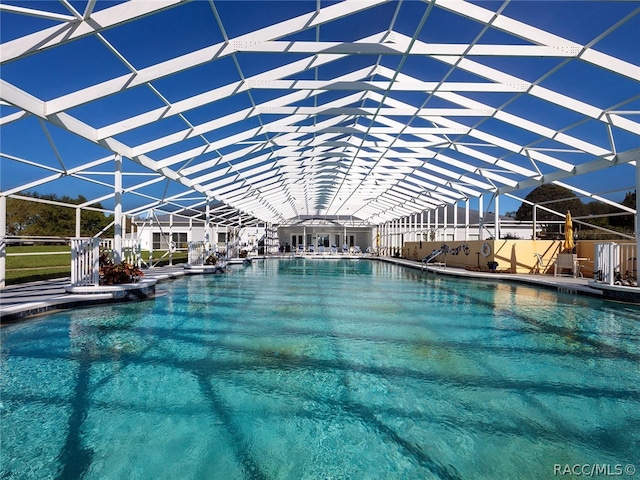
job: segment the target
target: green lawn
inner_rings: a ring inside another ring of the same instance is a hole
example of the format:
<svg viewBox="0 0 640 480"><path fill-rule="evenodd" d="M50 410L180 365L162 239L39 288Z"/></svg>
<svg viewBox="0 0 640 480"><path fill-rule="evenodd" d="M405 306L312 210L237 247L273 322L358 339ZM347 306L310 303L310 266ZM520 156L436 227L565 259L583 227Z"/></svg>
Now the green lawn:
<svg viewBox="0 0 640 480"><path fill-rule="evenodd" d="M40 280L70 276L71 255L69 246L37 245L39 246L11 246L7 248L6 271L6 283L10 285ZM176 252L173 256L173 263L184 263L187 259L187 252ZM153 251L154 264L165 252L163 251ZM168 255L161 260L158 266L169 264ZM142 251L142 259L148 262L149 251ZM16 256L10 255L17 253L25 253L30 255Z"/></svg>
<svg viewBox="0 0 640 480"><path fill-rule="evenodd" d="M66 277L70 275L70 247L66 246L59 246L48 245L44 246L10 246L7 248L6 271L6 280L7 284L15 284L38 280L53 278ZM18 256L12 256L17 253L25 253L30 255Z"/></svg>

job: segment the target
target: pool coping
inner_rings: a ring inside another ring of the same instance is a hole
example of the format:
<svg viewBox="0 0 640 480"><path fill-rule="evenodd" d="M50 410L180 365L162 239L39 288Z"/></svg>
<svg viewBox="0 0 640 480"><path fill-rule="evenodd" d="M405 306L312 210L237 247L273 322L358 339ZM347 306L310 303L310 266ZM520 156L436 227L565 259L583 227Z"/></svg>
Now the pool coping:
<svg viewBox="0 0 640 480"><path fill-rule="evenodd" d="M431 265L425 266L420 262L391 257L374 257L381 261L392 263L434 274L444 275L465 278L529 284L535 286L573 295L583 295L606 300L634 305L640 305L640 288L617 285L612 286L596 282L590 278L560 276L556 277L547 275L480 272L442 265Z"/></svg>
<svg viewBox="0 0 640 480"><path fill-rule="evenodd" d="M161 267L145 271L145 279L136 283L120 285L90 286L72 286L68 277L46 281L32 282L10 286L0 291L0 325L5 325L54 311L59 310L112 303L117 303L146 300L154 297L156 284L183 276L185 273L181 267Z"/></svg>

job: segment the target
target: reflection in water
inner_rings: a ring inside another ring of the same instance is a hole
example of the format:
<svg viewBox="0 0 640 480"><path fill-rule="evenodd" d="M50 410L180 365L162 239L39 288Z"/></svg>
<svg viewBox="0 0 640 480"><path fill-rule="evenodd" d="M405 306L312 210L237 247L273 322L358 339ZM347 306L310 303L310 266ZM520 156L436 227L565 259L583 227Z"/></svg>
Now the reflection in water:
<svg viewBox="0 0 640 480"><path fill-rule="evenodd" d="M169 294L144 302L62 312L2 329L2 478L10 478L414 478L551 478L554 464L595 462L632 463L639 443L640 399L638 395L640 316L635 308L505 283L465 281L424 274L380 262L289 260L265 262L230 270L227 275L195 276L160 285Z"/></svg>

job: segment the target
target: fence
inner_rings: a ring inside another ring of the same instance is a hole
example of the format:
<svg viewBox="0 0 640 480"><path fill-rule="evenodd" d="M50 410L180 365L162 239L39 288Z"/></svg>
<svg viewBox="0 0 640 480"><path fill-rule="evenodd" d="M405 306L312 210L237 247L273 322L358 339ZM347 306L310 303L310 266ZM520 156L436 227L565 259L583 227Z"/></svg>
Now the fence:
<svg viewBox="0 0 640 480"><path fill-rule="evenodd" d="M595 243L595 252L594 279L599 282L611 285L620 284L631 286L637 286L637 249L635 243Z"/></svg>
<svg viewBox="0 0 640 480"><path fill-rule="evenodd" d="M91 285L96 286L99 284L99 256L100 238L71 238L71 285L76 286L87 286Z"/></svg>
<svg viewBox="0 0 640 480"><path fill-rule="evenodd" d="M131 265L136 267L141 268L142 261L141 242L137 239L127 238L129 239L123 239L123 247L122 260L127 263Z"/></svg>
<svg viewBox="0 0 640 480"><path fill-rule="evenodd" d="M192 266L199 266L204 265L206 254L205 242L201 241L194 242L188 242L188 264Z"/></svg>

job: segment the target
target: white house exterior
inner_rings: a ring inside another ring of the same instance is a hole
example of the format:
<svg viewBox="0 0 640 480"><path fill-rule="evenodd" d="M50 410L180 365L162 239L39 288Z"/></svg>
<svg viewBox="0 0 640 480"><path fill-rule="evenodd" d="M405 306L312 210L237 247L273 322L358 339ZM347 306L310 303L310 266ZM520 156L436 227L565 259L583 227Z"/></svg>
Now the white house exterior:
<svg viewBox="0 0 640 480"><path fill-rule="evenodd" d="M206 242L212 249L227 255L227 248L233 249L232 253L237 255L239 249L245 249L249 251L257 251L258 241L265 238L266 234L264 225L241 227L227 227L214 224L207 225L202 222L198 223L180 218L167 218L163 216L153 220L139 220L136 224L136 232L128 234L126 238L138 238L141 250L156 251L164 251L168 250L181 251L187 251L189 242Z"/></svg>
<svg viewBox="0 0 640 480"><path fill-rule="evenodd" d="M402 247L405 242L423 240L448 242L500 238L528 239L533 238L532 222L518 222L509 217L497 216L489 211L481 220L478 211L447 207L390 222L377 226L364 225L355 218L301 218L296 222L270 229L264 224L253 226L230 227L176 216L166 215L135 222L135 232L129 233L126 238L138 238L141 250L154 251L187 251L188 243L202 241L210 248L228 256L237 256L241 250L262 254L264 250L258 248L259 244L267 244L267 253L311 251L364 251L382 248L382 253Z"/></svg>

